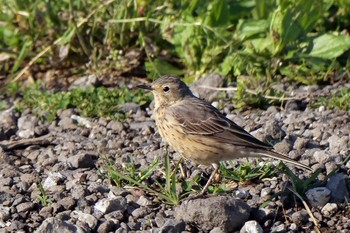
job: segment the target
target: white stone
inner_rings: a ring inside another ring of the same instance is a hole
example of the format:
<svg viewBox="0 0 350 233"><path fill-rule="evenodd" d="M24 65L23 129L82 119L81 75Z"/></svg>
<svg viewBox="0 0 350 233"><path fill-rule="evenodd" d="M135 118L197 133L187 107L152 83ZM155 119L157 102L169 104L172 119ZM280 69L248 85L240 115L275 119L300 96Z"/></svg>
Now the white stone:
<svg viewBox="0 0 350 233"><path fill-rule="evenodd" d="M50 190L51 187L55 186L61 181L65 178L61 173L57 172L50 172L48 176L43 183L43 188L46 190Z"/></svg>
<svg viewBox="0 0 350 233"><path fill-rule="evenodd" d="M249 193L245 191L238 190L236 191L235 192L235 197L240 199L244 199L248 197L249 195Z"/></svg>
<svg viewBox="0 0 350 233"><path fill-rule="evenodd" d="M332 215L337 212L338 208L338 205L335 203L328 203L321 209L321 212L324 216L328 217Z"/></svg>
<svg viewBox="0 0 350 233"><path fill-rule="evenodd" d="M240 233L263 233L263 229L262 228L258 223L257 221L253 220L249 221L247 221L242 228L241 227Z"/></svg>

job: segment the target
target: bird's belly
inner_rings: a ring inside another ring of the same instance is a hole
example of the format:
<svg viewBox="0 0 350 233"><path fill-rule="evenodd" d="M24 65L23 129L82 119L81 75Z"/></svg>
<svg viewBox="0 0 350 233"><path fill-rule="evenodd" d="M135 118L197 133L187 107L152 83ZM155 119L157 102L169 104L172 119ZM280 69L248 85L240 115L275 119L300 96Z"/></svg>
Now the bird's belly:
<svg viewBox="0 0 350 233"><path fill-rule="evenodd" d="M227 151L222 145L218 145L213 142L209 139L204 136L196 135L192 135L184 134L174 129L168 130L164 130L164 128L159 130L162 137L171 147L174 150L182 156L191 160L197 163L205 165L210 165L213 163L217 163L222 160L226 160L227 154L226 156Z"/></svg>

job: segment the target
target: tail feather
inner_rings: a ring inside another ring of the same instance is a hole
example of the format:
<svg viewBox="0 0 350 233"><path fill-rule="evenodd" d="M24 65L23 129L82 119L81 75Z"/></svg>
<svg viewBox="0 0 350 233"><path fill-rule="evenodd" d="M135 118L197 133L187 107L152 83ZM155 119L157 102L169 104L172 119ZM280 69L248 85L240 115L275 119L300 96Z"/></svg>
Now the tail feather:
<svg viewBox="0 0 350 233"><path fill-rule="evenodd" d="M284 155L278 153L271 150L267 150L265 151L260 151L256 153L260 156L261 156L280 160L296 166L301 167L310 171L312 171L312 169L306 165L303 164L299 162L295 161L292 159Z"/></svg>

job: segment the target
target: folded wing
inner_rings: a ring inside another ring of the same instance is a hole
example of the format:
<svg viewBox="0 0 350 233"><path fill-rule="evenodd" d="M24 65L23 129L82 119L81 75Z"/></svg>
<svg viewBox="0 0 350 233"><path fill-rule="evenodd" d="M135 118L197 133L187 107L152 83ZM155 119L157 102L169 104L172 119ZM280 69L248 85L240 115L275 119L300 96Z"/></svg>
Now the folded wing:
<svg viewBox="0 0 350 233"><path fill-rule="evenodd" d="M262 149L272 149L272 147L262 142L254 137L232 121L227 118L211 105L197 98L194 97L183 102L187 101L192 104L173 105L172 107L168 109L172 113L168 115L173 116L176 123L182 126L184 133L195 135L206 135L212 137L220 143L226 143L234 145Z"/></svg>

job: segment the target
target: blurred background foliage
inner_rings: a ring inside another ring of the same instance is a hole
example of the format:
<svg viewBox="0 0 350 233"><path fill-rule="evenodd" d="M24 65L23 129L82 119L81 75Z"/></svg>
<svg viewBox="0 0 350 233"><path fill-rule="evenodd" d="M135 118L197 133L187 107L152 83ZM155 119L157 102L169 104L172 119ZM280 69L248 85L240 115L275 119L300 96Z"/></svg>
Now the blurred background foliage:
<svg viewBox="0 0 350 233"><path fill-rule="evenodd" d="M0 0L0 79L15 81L27 76L36 78L36 70L72 66L76 68L73 73L79 74L90 73L105 73L123 69L136 61L141 71L137 74L154 78L164 74L175 74L184 76L186 81L190 82L204 74L217 72L228 77L230 81L237 82L237 99L248 99L252 96L245 90L252 90L256 93L271 93L271 85L282 80L293 83L306 85L328 83L338 79L349 78L350 56L350 0L324 0L316 1L294 0L215 0L211 1L189 0L104 0L63 0L59 1L41 0Z"/></svg>

